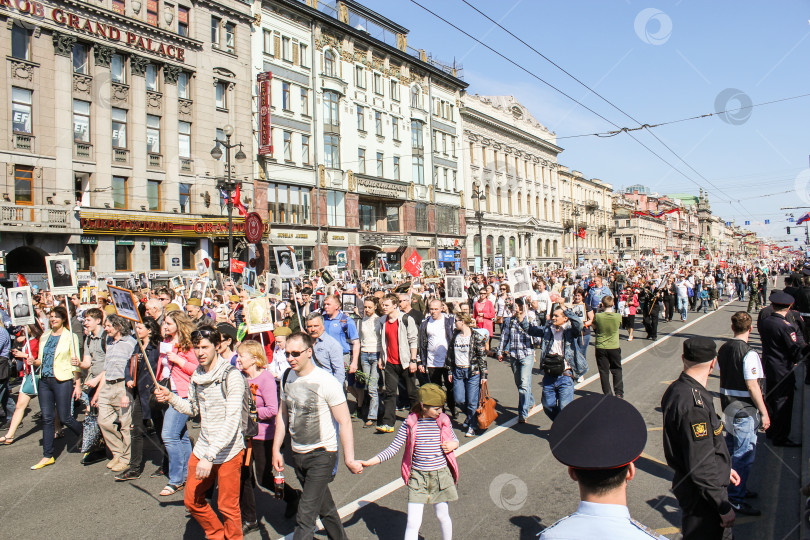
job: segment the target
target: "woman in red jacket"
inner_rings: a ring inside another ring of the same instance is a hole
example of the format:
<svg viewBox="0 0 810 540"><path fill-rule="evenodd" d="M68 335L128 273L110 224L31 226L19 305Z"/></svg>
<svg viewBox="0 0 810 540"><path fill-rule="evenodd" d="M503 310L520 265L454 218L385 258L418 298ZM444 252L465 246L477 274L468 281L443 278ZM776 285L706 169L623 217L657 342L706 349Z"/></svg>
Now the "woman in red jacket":
<svg viewBox="0 0 810 540"><path fill-rule="evenodd" d="M478 327L487 330L490 340L492 336L494 328L494 321L496 314L493 304L488 298L488 292L485 286L480 289L480 295L474 305L474 310L473 314ZM489 338L487 341L487 349L489 349Z"/></svg>
<svg viewBox="0 0 810 540"><path fill-rule="evenodd" d="M628 341L632 341L633 337L635 316L639 305L638 295L635 289L627 287L623 290L621 298L625 303L624 311L622 314L622 327L628 331Z"/></svg>

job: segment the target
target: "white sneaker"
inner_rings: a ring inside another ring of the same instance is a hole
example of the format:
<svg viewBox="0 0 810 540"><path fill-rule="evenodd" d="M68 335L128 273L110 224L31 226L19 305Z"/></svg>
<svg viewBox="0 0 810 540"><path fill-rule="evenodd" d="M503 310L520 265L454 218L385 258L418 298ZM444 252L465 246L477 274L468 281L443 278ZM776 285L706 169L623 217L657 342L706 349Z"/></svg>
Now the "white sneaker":
<svg viewBox="0 0 810 540"><path fill-rule="evenodd" d="M577 381L575 382L580 383L584 381L584 375L581 375L577 380Z"/></svg>
<svg viewBox="0 0 810 540"><path fill-rule="evenodd" d="M465 435L465 437L472 437L476 436L475 431L473 427L469 427Z"/></svg>

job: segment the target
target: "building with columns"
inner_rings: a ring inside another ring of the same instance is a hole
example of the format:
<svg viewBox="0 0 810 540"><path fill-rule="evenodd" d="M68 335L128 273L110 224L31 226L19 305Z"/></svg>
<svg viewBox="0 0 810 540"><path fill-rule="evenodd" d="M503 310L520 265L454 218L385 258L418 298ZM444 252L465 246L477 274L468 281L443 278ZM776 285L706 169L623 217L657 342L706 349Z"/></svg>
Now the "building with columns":
<svg viewBox="0 0 810 540"><path fill-rule="evenodd" d="M614 248L618 255L618 260L632 260L636 261L660 259L667 254L667 228L665 220L645 215L636 215L636 211L642 211L639 202L622 193L616 193L613 199L613 215L615 231L611 235Z"/></svg>
<svg viewBox="0 0 810 540"><path fill-rule="evenodd" d="M469 270L478 271L530 264L542 266L562 264L562 228L560 224L560 192L557 175L557 156L563 149L556 145L556 136L536 120L526 108L511 96L491 96L465 95L462 102L463 135L461 141L461 153L464 160L464 200L467 222L467 257ZM481 256L481 239L483 235L484 247L483 262ZM474 194L486 195L482 201Z"/></svg>
<svg viewBox="0 0 810 540"><path fill-rule="evenodd" d="M613 186L596 178L586 179L580 171L569 171L568 167L559 166L559 178L561 209L561 217L563 229L563 255L566 262L578 261L576 266L583 262L597 262L617 258L610 242L611 227L613 223Z"/></svg>
<svg viewBox="0 0 810 540"><path fill-rule="evenodd" d="M195 263L227 245L228 227L215 178L224 174L224 157L217 161L209 154L217 138L224 138L225 126L232 125L232 141L250 142L252 135L250 104L250 4L238 0L194 2L102 0L92 1L0 2L0 50L6 59L6 83L0 86L0 94L9 106L0 110L0 119L9 135L0 142L2 196L0 203L0 248L8 252L8 271L35 274L46 271L43 257L49 253L73 253L81 280L87 280L91 269L122 282L134 272L154 273L160 279L195 268ZM237 178L250 179L250 165L233 162L232 171ZM242 189L244 203L251 204L253 184L248 180ZM242 235L237 218L236 235Z"/></svg>
<svg viewBox="0 0 810 540"><path fill-rule="evenodd" d="M459 174L461 121L458 104L466 84L458 76L457 66L446 65L409 46L407 29L352 0L323 1L264 0L257 16L261 30L254 34L253 77L270 81L264 88L270 95L266 103L257 84L255 129L258 135L255 170L257 209L270 223L269 243L292 245L307 269L346 262L346 269L357 271L378 266L378 257L385 258L391 269L397 269L415 251L424 259L436 259L452 272L466 266L466 231Z"/></svg>

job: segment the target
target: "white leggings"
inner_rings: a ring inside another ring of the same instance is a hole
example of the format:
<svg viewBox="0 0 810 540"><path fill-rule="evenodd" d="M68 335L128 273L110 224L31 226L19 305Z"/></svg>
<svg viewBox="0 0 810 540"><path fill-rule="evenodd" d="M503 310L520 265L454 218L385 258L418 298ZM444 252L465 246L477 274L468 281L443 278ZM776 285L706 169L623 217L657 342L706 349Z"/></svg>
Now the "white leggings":
<svg viewBox="0 0 810 540"><path fill-rule="evenodd" d="M422 520L424 504L416 503L408 503L407 527L405 533L404 540L418 540L419 532ZM442 540L452 540L452 521L449 514L449 506L447 502L441 502L434 505L435 512L440 524L442 535Z"/></svg>

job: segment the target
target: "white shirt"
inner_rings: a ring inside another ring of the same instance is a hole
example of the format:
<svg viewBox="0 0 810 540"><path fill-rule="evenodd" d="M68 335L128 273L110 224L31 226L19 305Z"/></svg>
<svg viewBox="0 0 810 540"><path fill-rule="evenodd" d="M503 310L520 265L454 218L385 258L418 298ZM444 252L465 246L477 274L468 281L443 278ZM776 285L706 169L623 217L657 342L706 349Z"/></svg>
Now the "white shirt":
<svg viewBox="0 0 810 540"><path fill-rule="evenodd" d="M535 301L539 304L537 310L538 314L545 314L546 319L550 318L550 313L552 304L548 290L541 291L543 292L536 291L533 295L533 301Z"/></svg>
<svg viewBox="0 0 810 540"><path fill-rule="evenodd" d="M472 336L472 332L469 336L464 336L460 334L456 337L454 345L455 361L456 368L466 368L470 366L470 344Z"/></svg>
<svg viewBox="0 0 810 540"><path fill-rule="evenodd" d="M325 370L316 368L308 375L300 378L293 370L289 374L286 384L282 385L281 398L288 408L288 424L291 437L293 451L299 453L307 453L322 447L329 451L336 452L338 447L336 426L330 408L346 402L341 383L332 375Z"/></svg>
<svg viewBox="0 0 810 540"><path fill-rule="evenodd" d="M764 375L759 354L754 350L750 350L743 359L743 372L745 380L754 380L764 378Z"/></svg>
<svg viewBox="0 0 810 540"><path fill-rule="evenodd" d="M444 367L448 346L447 338L445 328L445 316L443 312L438 320L430 316L426 326L426 331L428 340L427 345L427 367L439 368Z"/></svg>

